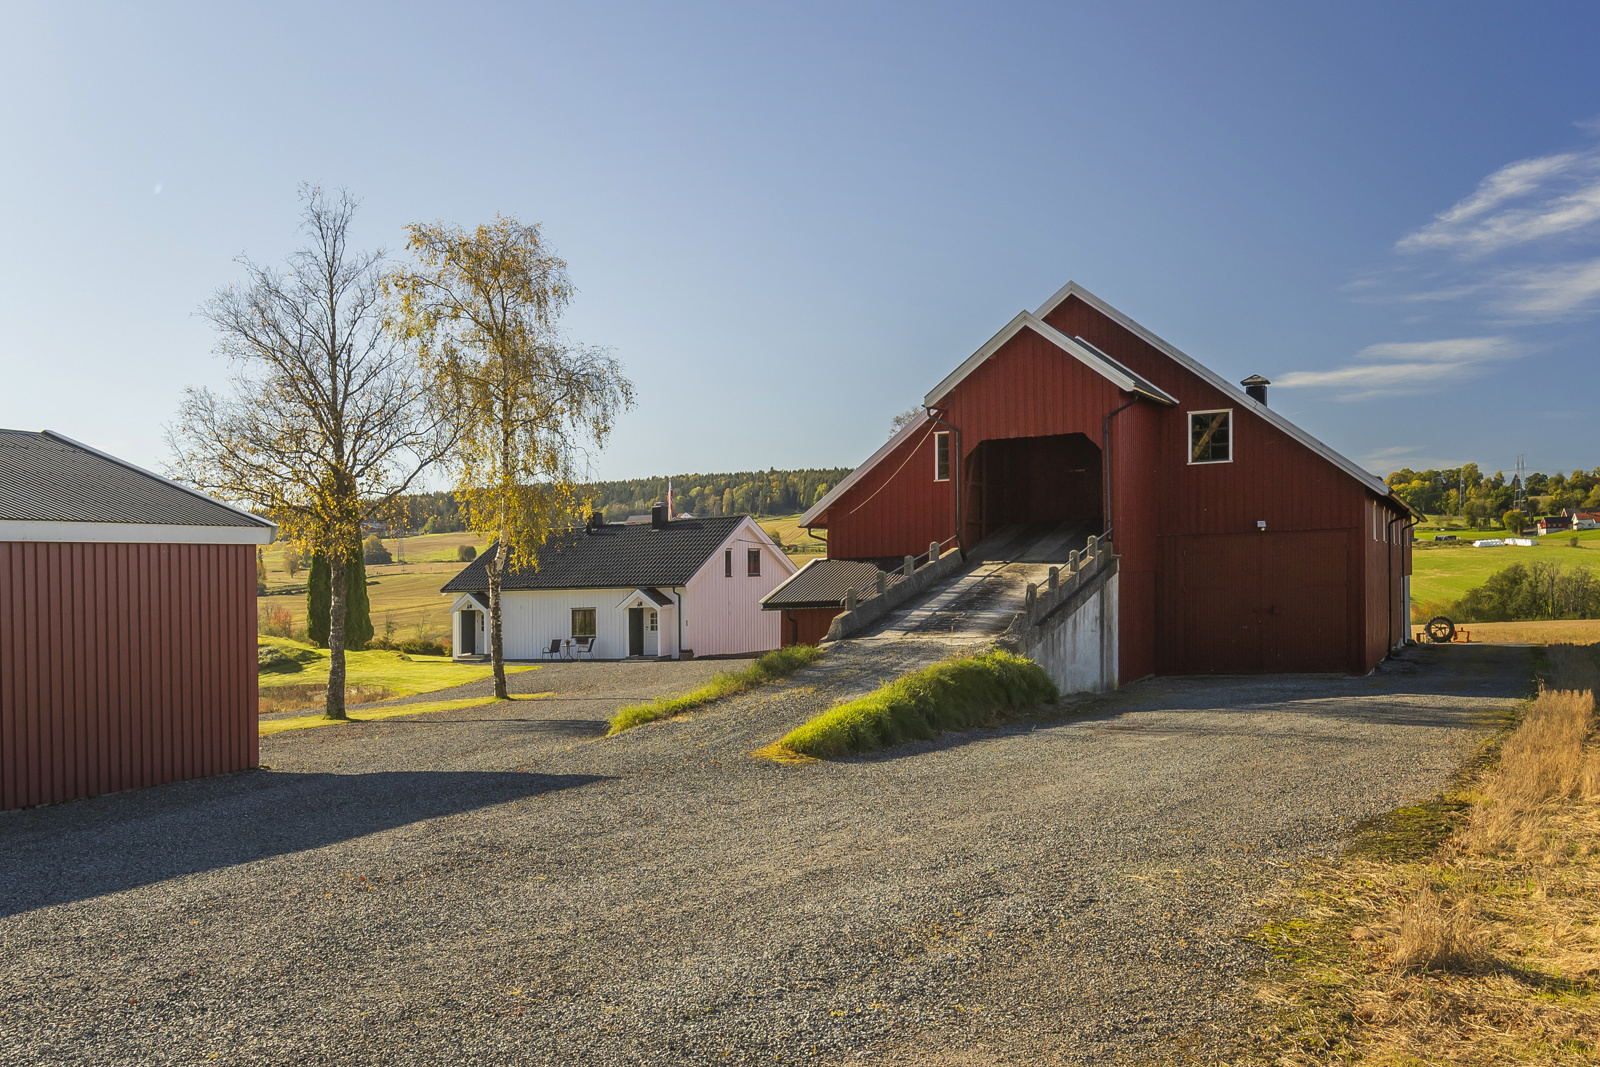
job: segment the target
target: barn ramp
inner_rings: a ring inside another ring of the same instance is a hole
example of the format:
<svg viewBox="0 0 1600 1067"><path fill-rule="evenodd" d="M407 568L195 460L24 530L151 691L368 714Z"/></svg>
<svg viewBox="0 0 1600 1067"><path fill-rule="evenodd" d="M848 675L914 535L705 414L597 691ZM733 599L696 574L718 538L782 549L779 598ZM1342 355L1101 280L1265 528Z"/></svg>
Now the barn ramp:
<svg viewBox="0 0 1600 1067"><path fill-rule="evenodd" d="M1038 661L1065 692L1101 691L1115 686L1115 558L1108 545L1097 540L1098 523L1077 521L1004 526L972 550L963 566L946 557L947 574L914 592L893 588L884 600L901 600L887 610L873 598L835 619L828 642L849 642L855 655L881 654L887 662L932 662L953 654L1004 646Z"/></svg>

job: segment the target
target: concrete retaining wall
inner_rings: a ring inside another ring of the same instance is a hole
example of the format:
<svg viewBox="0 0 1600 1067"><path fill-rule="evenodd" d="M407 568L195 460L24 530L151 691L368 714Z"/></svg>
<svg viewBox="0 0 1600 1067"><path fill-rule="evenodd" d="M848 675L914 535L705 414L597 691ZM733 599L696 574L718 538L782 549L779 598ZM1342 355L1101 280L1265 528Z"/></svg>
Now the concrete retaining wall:
<svg viewBox="0 0 1600 1067"><path fill-rule="evenodd" d="M836 641L852 636L885 616L895 608L951 576L963 567L964 561L961 550L953 548L938 559L925 564L904 580L889 586L885 594L872 596L858 603L855 611L842 613L834 618L827 635L823 639L824 643Z"/></svg>
<svg viewBox="0 0 1600 1067"><path fill-rule="evenodd" d="M1117 651L1118 559L1104 548L1059 588L1055 595L1036 595L996 644L1037 662L1064 693L1101 692L1117 688Z"/></svg>

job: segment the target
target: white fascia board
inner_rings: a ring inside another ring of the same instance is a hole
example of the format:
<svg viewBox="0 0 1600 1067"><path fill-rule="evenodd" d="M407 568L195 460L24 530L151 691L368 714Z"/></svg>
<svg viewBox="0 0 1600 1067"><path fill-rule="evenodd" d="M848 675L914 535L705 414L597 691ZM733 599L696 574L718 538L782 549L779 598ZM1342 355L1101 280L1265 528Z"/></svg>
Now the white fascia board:
<svg viewBox="0 0 1600 1067"><path fill-rule="evenodd" d="M485 606L478 602L470 591L457 594L450 608L450 614L465 609L477 611L487 610Z"/></svg>
<svg viewBox="0 0 1600 1067"><path fill-rule="evenodd" d="M263 545L271 543L275 528L271 525L248 527L76 522L20 520L0 520L0 542L137 543L194 544L252 544Z"/></svg>
<svg viewBox="0 0 1600 1067"><path fill-rule="evenodd" d="M815 519L826 512L827 508L869 471L914 434L934 420L923 410L859 466L843 479L820 500L804 513L796 524L801 527L808 527L816 524Z"/></svg>
<svg viewBox="0 0 1600 1067"><path fill-rule="evenodd" d="M275 533L278 527L270 520L254 514L225 501L220 500L193 488L140 467L132 463L70 438L56 431L44 430L44 435L69 444L117 465L155 479L183 492L230 510L255 523L271 528Z"/></svg>
<svg viewBox="0 0 1600 1067"><path fill-rule="evenodd" d="M1392 496L1392 489L1379 478L1318 440L1280 414L1248 397L1238 386L1225 380L1215 372L1074 282L1070 282L1044 303L1034 314L1041 319L1069 297L1076 297L1136 335L1244 407L1355 478L1371 491L1382 497Z"/></svg>
<svg viewBox="0 0 1600 1067"><path fill-rule="evenodd" d="M1151 388L1119 366L1109 362L1096 350L1071 338L1045 323L1035 314L1023 310L924 397L924 407L935 407L953 389L1024 328L1032 329L1038 335L1068 354L1124 391L1150 395ZM1174 399L1157 390L1151 398L1166 402L1177 403Z"/></svg>

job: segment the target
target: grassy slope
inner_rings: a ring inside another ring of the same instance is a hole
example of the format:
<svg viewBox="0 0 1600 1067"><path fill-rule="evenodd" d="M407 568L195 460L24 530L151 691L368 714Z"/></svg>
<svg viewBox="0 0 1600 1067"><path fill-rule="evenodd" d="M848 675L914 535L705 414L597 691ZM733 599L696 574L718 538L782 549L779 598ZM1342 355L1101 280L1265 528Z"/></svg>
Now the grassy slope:
<svg viewBox="0 0 1600 1067"><path fill-rule="evenodd" d="M1451 545L1419 540L1413 555L1412 597L1416 604L1458 599L1470 589L1481 585L1494 573L1517 562L1541 561L1586 566L1600 570L1600 531L1580 531L1580 548L1567 547L1571 534L1553 535L1540 539L1538 548L1507 547L1479 549L1467 542ZM1503 530L1478 534L1482 538L1505 537ZM1465 538L1473 535L1464 530L1458 536Z"/></svg>
<svg viewBox="0 0 1600 1067"><path fill-rule="evenodd" d="M779 759L795 755L816 758L836 757L876 750L916 739L930 739L942 732L980 726L1007 712L1022 711L1057 699L1057 688L1041 668L1023 657L996 651L980 657L949 660L905 676L873 692L819 714L759 754Z"/></svg>
<svg viewBox="0 0 1600 1067"><path fill-rule="evenodd" d="M347 685L382 687L397 696L431 692L480 680L491 675L492 669L488 665L458 664L445 657L414 656L406 658L395 652L374 650L346 653ZM301 668L295 671L263 671L258 679L262 691L278 687L326 683L329 666L328 651L281 638L261 637L258 642L285 649L300 658ZM507 666L507 673L518 673L539 668L534 666Z"/></svg>

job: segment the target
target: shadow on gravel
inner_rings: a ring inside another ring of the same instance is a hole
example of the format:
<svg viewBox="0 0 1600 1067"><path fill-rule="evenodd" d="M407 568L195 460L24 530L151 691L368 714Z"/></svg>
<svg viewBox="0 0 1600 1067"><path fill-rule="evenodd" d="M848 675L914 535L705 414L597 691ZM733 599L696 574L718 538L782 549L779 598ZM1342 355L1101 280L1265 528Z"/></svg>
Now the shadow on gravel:
<svg viewBox="0 0 1600 1067"><path fill-rule="evenodd" d="M497 772L402 771L353 774L250 772L179 783L9 814L0 821L0 917L103 895L183 876L317 848L419 822L602 781L604 776Z"/></svg>

